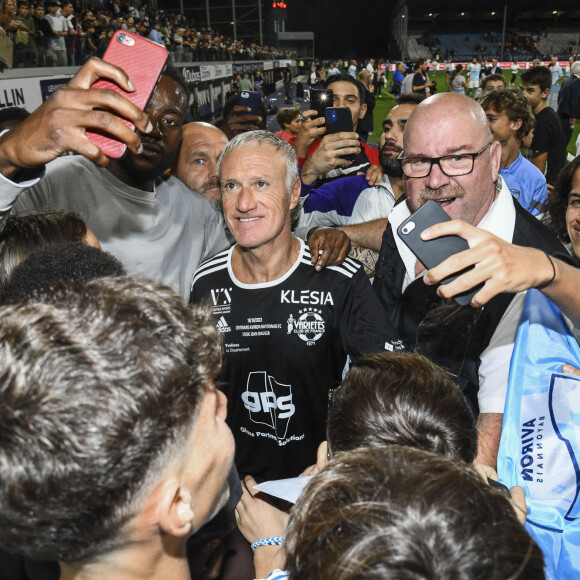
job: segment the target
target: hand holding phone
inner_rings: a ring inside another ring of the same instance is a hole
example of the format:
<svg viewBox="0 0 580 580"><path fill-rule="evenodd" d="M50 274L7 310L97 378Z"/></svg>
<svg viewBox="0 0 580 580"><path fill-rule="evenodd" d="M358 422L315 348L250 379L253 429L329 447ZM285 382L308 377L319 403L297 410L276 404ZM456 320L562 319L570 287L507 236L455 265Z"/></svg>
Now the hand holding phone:
<svg viewBox="0 0 580 580"><path fill-rule="evenodd" d="M450 256L469 249L468 243L462 238L458 236L444 236L429 240L423 240L420 235L424 230L435 224L447 221L451 219L436 201L429 200L408 218L396 229L400 238L427 269L434 268ZM469 304L475 294L484 284L480 284L468 291L454 296L454 301L463 306ZM454 280L459 276L473 268L472 266L442 280L440 284L446 284Z"/></svg>
<svg viewBox="0 0 580 580"><path fill-rule="evenodd" d="M113 36L103 57L105 61L113 64L124 70L135 87L135 91L131 93L125 92L118 85L101 79L92 85L91 89L110 89L124 96L142 110L144 110L159 80L167 59L167 51L164 47L146 39L132 34L126 31L118 30ZM87 131L86 136L110 158L120 158L126 151L126 144L113 138L105 132ZM123 118L118 118L133 131L135 129L134 125Z"/></svg>
<svg viewBox="0 0 580 580"><path fill-rule="evenodd" d="M261 93L253 91L241 91L238 98L238 106L244 106L248 107L252 110L248 113L255 116L259 115L259 107L261 100Z"/></svg>
<svg viewBox="0 0 580 580"><path fill-rule="evenodd" d="M352 120L352 115L351 110L347 107L330 107L325 110L326 128L326 134L328 135L343 132L354 132ZM357 154L349 154L340 157L348 161L353 161Z"/></svg>

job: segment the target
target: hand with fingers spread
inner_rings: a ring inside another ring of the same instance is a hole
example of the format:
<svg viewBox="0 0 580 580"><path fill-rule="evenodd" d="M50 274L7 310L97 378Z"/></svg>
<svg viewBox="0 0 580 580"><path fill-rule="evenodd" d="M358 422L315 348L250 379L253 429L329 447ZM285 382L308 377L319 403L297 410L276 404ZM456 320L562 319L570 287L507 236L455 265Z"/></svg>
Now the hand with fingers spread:
<svg viewBox="0 0 580 580"><path fill-rule="evenodd" d="M27 119L0 139L0 173L9 178L14 178L20 171L39 169L66 151L72 151L85 156L99 166L106 166L109 160L104 153L86 137L86 130L105 129L108 134L125 143L133 152L140 153L142 149L140 138L116 117L120 116L130 121L145 134L151 130L151 125L146 114L123 96L111 90L90 90L91 85L99 79L106 79L115 83L128 93L135 90L129 78L120 68L92 57L79 71L66 86L59 89Z"/></svg>
<svg viewBox="0 0 580 580"><path fill-rule="evenodd" d="M343 232L336 228L317 226L308 231L307 243L312 255L312 262L318 272L325 267L340 264L344 261L350 251L351 247L350 238Z"/></svg>
<svg viewBox="0 0 580 580"><path fill-rule="evenodd" d="M302 167L301 176L302 181L306 184L312 184L320 177L329 171L337 167L345 167L350 165L351 161L343 158L347 155L360 153L360 145L357 134L353 132L342 132L324 136L315 152L307 159Z"/></svg>
<svg viewBox="0 0 580 580"><path fill-rule="evenodd" d="M304 119L296 138L294 145L294 148L297 156L305 158L311 145L320 137L324 135L326 131L325 124L325 119L322 117L316 117L318 111L314 110L307 110L302 115Z"/></svg>

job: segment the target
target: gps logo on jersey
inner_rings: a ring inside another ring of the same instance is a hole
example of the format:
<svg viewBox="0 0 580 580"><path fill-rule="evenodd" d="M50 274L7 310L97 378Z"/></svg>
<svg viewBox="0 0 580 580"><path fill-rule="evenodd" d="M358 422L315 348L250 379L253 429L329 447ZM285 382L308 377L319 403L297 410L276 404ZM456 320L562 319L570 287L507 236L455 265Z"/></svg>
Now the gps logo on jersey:
<svg viewBox="0 0 580 580"><path fill-rule="evenodd" d="M223 315L218 321L216 325L218 330L220 333L224 333L231 332L231 329L228 324Z"/></svg>
<svg viewBox="0 0 580 580"><path fill-rule="evenodd" d="M289 421L295 412L295 407L292 401L291 385L282 384L264 371L254 371L249 374L246 391L242 393L241 397L245 407L249 412L250 420L254 423L265 425L273 429L278 439L284 439L288 429Z"/></svg>
<svg viewBox="0 0 580 580"><path fill-rule="evenodd" d="M230 293L233 288L221 288L219 289L211 289L211 295L214 306L220 305L231 304L231 297Z"/></svg>

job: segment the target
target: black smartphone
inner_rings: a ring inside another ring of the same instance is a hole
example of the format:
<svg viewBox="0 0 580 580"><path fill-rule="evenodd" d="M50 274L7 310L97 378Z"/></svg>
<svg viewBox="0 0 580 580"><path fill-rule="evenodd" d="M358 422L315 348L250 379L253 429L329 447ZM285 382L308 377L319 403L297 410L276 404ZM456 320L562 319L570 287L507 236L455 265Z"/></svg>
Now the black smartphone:
<svg viewBox="0 0 580 580"><path fill-rule="evenodd" d="M341 132L353 132L352 114L350 109L347 107L330 107L325 110L326 130L326 134L333 134ZM356 158L356 154L349 154L349 155L340 156L345 160L352 161Z"/></svg>
<svg viewBox="0 0 580 580"><path fill-rule="evenodd" d="M255 115L259 115L259 107L261 99L261 93L252 91L241 91L239 95L238 101L238 105L250 107L252 112L248 113L242 113L243 115L248 114Z"/></svg>
<svg viewBox="0 0 580 580"><path fill-rule="evenodd" d="M333 91L329 89L312 89L310 92L310 109L317 110L317 115L313 118L324 117L325 115L325 110L333 104Z"/></svg>
<svg viewBox="0 0 580 580"><path fill-rule="evenodd" d="M423 231L434 224L443 222L451 219L436 201L430 200L409 217L398 227L397 231L400 238L427 269L433 268L452 255L469 249L468 242L458 236L447 236L425 241L420 236ZM469 305L474 295L484 284L480 284L470 290L454 296L454 300L462 306ZM473 268L472 266L440 281L442 285L446 284Z"/></svg>

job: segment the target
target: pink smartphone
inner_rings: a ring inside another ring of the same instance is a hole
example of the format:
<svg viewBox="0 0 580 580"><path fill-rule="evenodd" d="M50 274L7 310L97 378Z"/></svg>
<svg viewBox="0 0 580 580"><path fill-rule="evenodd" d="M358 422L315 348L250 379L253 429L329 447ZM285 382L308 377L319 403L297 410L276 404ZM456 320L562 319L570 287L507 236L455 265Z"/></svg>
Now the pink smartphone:
<svg viewBox="0 0 580 580"><path fill-rule="evenodd" d="M99 80L91 86L95 89L111 89L124 96L142 110L144 110L159 80L167 59L167 51L165 47L148 40L125 31L120 30L115 32L103 56L103 60L117 66L126 72L136 89L133 93L128 93L109 81ZM87 138L99 147L110 158L121 158L128 147L124 143L113 138L105 132L86 132ZM121 117L118 118L133 131L135 129L134 125Z"/></svg>

